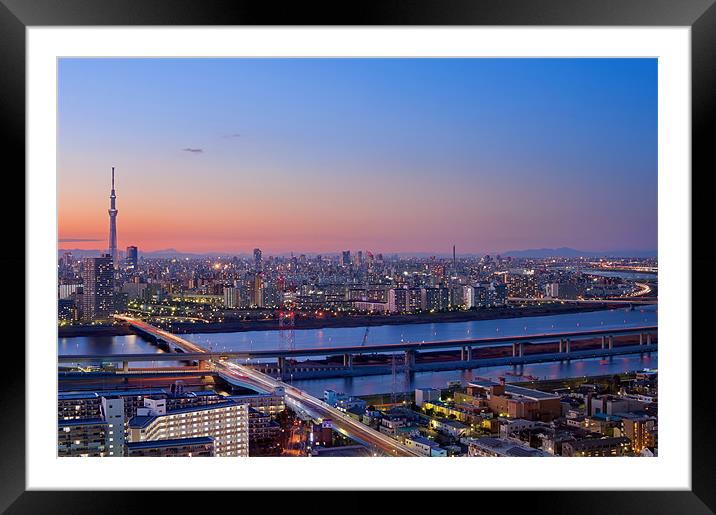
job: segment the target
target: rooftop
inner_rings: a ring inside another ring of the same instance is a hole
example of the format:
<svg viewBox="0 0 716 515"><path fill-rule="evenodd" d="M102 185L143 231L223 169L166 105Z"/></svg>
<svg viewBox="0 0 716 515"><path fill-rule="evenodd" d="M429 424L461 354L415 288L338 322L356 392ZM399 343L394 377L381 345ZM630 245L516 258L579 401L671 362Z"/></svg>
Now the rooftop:
<svg viewBox="0 0 716 515"><path fill-rule="evenodd" d="M523 387L512 384L505 384L505 392L512 395L524 397L536 400L541 400L559 398L559 395ZM468 386L476 386L481 388L488 389L495 386L499 386L499 384L492 381L484 380L476 380L470 382Z"/></svg>
<svg viewBox="0 0 716 515"><path fill-rule="evenodd" d="M190 406L167 411L166 416L177 414L211 410L224 408L234 406L239 406L244 404L230 400L229 401L199 406Z"/></svg>
<svg viewBox="0 0 716 515"><path fill-rule="evenodd" d="M433 419L437 422L442 423L440 424L451 426L459 429L466 428L467 426L459 421L445 418L446 419Z"/></svg>
<svg viewBox="0 0 716 515"><path fill-rule="evenodd" d="M147 427L153 420L158 417L152 415L148 415L144 416L136 415L130 419L129 424L129 428L136 429L142 429Z"/></svg>
<svg viewBox="0 0 716 515"><path fill-rule="evenodd" d="M552 457L553 455L542 450L533 448L521 443L504 438L484 437L471 440L471 444L504 456L519 457Z"/></svg>
<svg viewBox="0 0 716 515"><path fill-rule="evenodd" d="M214 440L210 437L194 437L190 438L168 439L150 441L136 442L128 442L126 447L130 450L135 449L142 449L164 447L174 447L188 445L199 445L212 444Z"/></svg>
<svg viewBox="0 0 716 515"><path fill-rule="evenodd" d="M597 414L590 415L589 418L592 419L607 421L613 421L617 422L621 420L623 418L620 416L616 415L612 415L604 413L595 413Z"/></svg>
<svg viewBox="0 0 716 515"><path fill-rule="evenodd" d="M476 386L484 388L488 388L492 386L499 386L499 383L487 380L473 380L468 383L468 386Z"/></svg>
<svg viewBox="0 0 716 515"><path fill-rule="evenodd" d="M511 394L529 398L537 400L554 399L559 398L559 396L554 394L509 384L505 386L505 392Z"/></svg>
<svg viewBox="0 0 716 515"><path fill-rule="evenodd" d="M421 436L416 436L409 438L409 439L417 443L431 447L439 447L438 443L425 437Z"/></svg>
<svg viewBox="0 0 716 515"><path fill-rule="evenodd" d="M103 390L87 392L81 391L76 391L62 392L58 393L58 400L75 400L93 398L127 396L142 396L162 394L168 393L164 389L156 388L146 388L144 389L134 389L112 390Z"/></svg>
<svg viewBox="0 0 716 515"><path fill-rule="evenodd" d="M95 398L108 397L146 396L155 395L166 395L169 397L201 397L218 395L216 391L210 390L191 392L185 392L181 394L174 394L169 392L165 389L157 388L143 388L141 389L126 389L108 390L86 391L67 391L58 393L58 400L75 400Z"/></svg>

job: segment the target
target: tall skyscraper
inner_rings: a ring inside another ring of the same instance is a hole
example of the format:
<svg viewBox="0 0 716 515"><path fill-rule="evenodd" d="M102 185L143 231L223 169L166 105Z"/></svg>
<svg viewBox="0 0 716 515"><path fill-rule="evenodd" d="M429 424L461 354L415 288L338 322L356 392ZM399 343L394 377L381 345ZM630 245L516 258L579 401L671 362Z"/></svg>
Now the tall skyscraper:
<svg viewBox="0 0 716 515"><path fill-rule="evenodd" d="M255 248L253 251L254 259L255 263L255 267L258 272L262 271L262 252L259 248Z"/></svg>
<svg viewBox="0 0 716 515"><path fill-rule="evenodd" d="M109 229L109 247L108 252L112 259L112 263L117 267L117 241L116 222L116 218L118 211L116 208L116 196L114 182L114 167L112 167L110 203L110 209L108 209L110 226Z"/></svg>
<svg viewBox="0 0 716 515"><path fill-rule="evenodd" d="M114 278L113 261L109 254L98 257L84 258L83 263L82 277L83 281L83 295L82 299L83 319L87 321L107 320L114 309Z"/></svg>
<svg viewBox="0 0 716 515"><path fill-rule="evenodd" d="M346 266L350 265L350 251L348 250L342 252L342 264Z"/></svg>
<svg viewBox="0 0 716 515"><path fill-rule="evenodd" d="M126 264L127 268L135 269L138 264L138 248L135 246L128 246L126 250Z"/></svg>
<svg viewBox="0 0 716 515"><path fill-rule="evenodd" d="M256 274L254 282L253 299L253 305L257 307L264 307L263 296L263 277L261 273Z"/></svg>
<svg viewBox="0 0 716 515"><path fill-rule="evenodd" d="M240 288L236 287L228 286L224 288L224 306L232 309L236 308L240 306L240 296L241 298Z"/></svg>

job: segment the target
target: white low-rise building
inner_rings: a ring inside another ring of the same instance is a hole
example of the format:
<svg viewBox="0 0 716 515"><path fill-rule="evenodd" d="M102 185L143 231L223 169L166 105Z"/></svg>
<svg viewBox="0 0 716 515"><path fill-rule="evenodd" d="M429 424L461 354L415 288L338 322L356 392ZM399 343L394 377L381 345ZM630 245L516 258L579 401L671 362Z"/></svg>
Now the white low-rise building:
<svg viewBox="0 0 716 515"><path fill-rule="evenodd" d="M467 434L469 430L468 426L456 420L435 418L430 420L430 427L435 430L454 437L459 438Z"/></svg>
<svg viewBox="0 0 716 515"><path fill-rule="evenodd" d="M523 443L510 439L502 438L484 437L469 440L468 456L487 457L554 457L553 455L541 449L533 448Z"/></svg>
<svg viewBox="0 0 716 515"><path fill-rule="evenodd" d="M427 438L420 436L413 436L405 439L405 446L414 450L423 456L428 457L447 457L447 451L443 449L435 442Z"/></svg>

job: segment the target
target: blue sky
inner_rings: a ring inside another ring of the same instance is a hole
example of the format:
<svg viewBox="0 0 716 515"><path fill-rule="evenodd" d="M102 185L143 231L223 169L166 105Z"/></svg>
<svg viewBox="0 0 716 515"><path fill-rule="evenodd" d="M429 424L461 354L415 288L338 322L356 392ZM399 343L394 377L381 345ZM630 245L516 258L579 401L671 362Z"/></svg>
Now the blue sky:
<svg viewBox="0 0 716 515"><path fill-rule="evenodd" d="M361 248L383 251L439 251L455 243L467 253L523 248L569 246L585 250L656 249L657 226L657 59L62 59L59 66L59 238L105 238L109 166L117 166L120 245L137 243L147 250L170 247L186 251L245 251L256 246L277 251L320 251Z"/></svg>

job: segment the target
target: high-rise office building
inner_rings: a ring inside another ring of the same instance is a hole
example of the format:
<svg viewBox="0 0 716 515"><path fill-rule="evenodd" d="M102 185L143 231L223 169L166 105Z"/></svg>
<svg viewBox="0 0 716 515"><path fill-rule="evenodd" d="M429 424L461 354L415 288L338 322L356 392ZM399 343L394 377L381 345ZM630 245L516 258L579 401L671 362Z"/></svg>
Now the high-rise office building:
<svg viewBox="0 0 716 515"><path fill-rule="evenodd" d="M234 309L240 306L240 288L234 287L229 286L224 288L224 306L231 309Z"/></svg>
<svg viewBox="0 0 716 515"><path fill-rule="evenodd" d="M62 261L63 265L69 268L71 268L74 263L74 258L71 252L66 252L63 254Z"/></svg>
<svg viewBox="0 0 716 515"><path fill-rule="evenodd" d="M347 266L351 264L351 255L350 250L347 250L342 252L342 264L346 266Z"/></svg>
<svg viewBox="0 0 716 515"><path fill-rule="evenodd" d="M407 289L407 312L418 312L423 309L422 302L422 288L416 287Z"/></svg>
<svg viewBox="0 0 716 515"><path fill-rule="evenodd" d="M75 302L71 299L68 298L64 299L58 299L58 320L63 321L74 321L76 317Z"/></svg>
<svg viewBox="0 0 716 515"><path fill-rule="evenodd" d="M448 309L450 297L448 288L442 288L430 287L421 289L421 309L429 311L442 311Z"/></svg>
<svg viewBox="0 0 716 515"><path fill-rule="evenodd" d="M114 310L114 277L113 262L110 255L86 258L83 261L82 280L83 278L82 317L85 321L107 320Z"/></svg>
<svg viewBox="0 0 716 515"><path fill-rule="evenodd" d="M253 252L255 267L257 271L262 271L263 262L262 261L262 251L258 248L254 248Z"/></svg>
<svg viewBox="0 0 716 515"><path fill-rule="evenodd" d="M537 279L537 277L534 270L518 269L511 269L506 276L506 283L509 297L532 298L542 297Z"/></svg>
<svg viewBox="0 0 716 515"><path fill-rule="evenodd" d="M58 284L58 299L68 299L79 289L81 289L82 285L74 283L76 284Z"/></svg>
<svg viewBox="0 0 716 515"><path fill-rule="evenodd" d="M138 248L135 246L128 246L126 250L126 265L128 269L136 269L138 262Z"/></svg>
<svg viewBox="0 0 716 515"><path fill-rule="evenodd" d="M275 283L269 282L264 282L262 292L262 307L273 308L277 308L282 306L283 302L283 293L277 288Z"/></svg>
<svg viewBox="0 0 716 515"><path fill-rule="evenodd" d="M264 307L263 296L263 278L262 274L257 274L254 280L253 296L253 300L252 304L256 307Z"/></svg>
<svg viewBox="0 0 716 515"><path fill-rule="evenodd" d="M394 288L389 290L388 295L389 311L396 313L404 312L408 310L408 290L404 288Z"/></svg>

